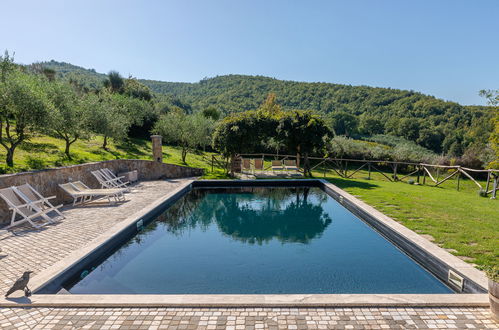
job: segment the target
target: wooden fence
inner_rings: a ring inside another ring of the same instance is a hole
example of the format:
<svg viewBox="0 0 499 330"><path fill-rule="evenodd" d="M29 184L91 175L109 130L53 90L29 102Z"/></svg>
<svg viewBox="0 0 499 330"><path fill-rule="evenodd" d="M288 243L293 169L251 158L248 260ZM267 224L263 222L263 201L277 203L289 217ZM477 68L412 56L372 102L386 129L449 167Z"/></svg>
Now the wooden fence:
<svg viewBox="0 0 499 330"><path fill-rule="evenodd" d="M416 176L416 182L426 185L428 180L432 186L438 186L452 178L456 177L456 189L459 190L460 186L461 176L465 177L472 181L484 195L489 196L490 195L494 200L499 189L499 170L490 169L486 170L472 169L459 166L450 166L419 163L404 162L377 160L363 160L353 159L309 157L312 171L323 172L325 177L326 171L332 171L344 178L353 178L355 174L364 169L368 174L368 178L371 179L371 172L379 172L386 180L393 182L407 180L412 176ZM295 159L299 167L300 161L295 155L284 155L260 153L261 154L241 154L237 155L236 159L247 158L272 158L278 160ZM212 156L212 171L215 164L222 167L228 165L215 155ZM485 183L479 181L479 177L486 179Z"/></svg>

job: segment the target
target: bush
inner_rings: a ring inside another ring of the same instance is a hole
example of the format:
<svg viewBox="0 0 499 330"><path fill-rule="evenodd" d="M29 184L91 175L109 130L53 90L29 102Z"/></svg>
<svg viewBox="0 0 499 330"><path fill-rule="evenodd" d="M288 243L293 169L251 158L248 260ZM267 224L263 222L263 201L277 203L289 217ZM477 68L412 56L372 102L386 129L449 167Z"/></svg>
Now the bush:
<svg viewBox="0 0 499 330"><path fill-rule="evenodd" d="M340 136L334 137L329 144L329 153L331 157L340 158L347 158L369 160L397 161L434 163L439 157L431 151L411 142L399 137L395 137L383 135L378 135L368 140L355 140Z"/></svg>

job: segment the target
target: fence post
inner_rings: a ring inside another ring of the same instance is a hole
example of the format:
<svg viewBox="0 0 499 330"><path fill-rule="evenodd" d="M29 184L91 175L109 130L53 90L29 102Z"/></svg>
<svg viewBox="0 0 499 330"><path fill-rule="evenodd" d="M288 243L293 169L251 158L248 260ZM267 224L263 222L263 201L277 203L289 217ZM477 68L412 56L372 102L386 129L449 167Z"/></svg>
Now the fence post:
<svg viewBox="0 0 499 330"><path fill-rule="evenodd" d="M426 171L424 169L424 165L423 168L423 185L425 185L426 179Z"/></svg>
<svg viewBox="0 0 499 330"><path fill-rule="evenodd" d="M368 166L368 179L371 180L371 164L369 161Z"/></svg>
<svg viewBox="0 0 499 330"><path fill-rule="evenodd" d="M418 169L417 174L417 182L419 185L420 179L420 174L421 168L420 166L416 166L417 171Z"/></svg>
<svg viewBox="0 0 499 330"><path fill-rule="evenodd" d="M486 196L488 193L489 189L489 185L491 174L491 173L489 170L487 176L487 181L485 190Z"/></svg>
<svg viewBox="0 0 499 330"><path fill-rule="evenodd" d="M395 163L393 169L394 167L394 173L393 177L394 181L398 181L397 176L397 165L399 164Z"/></svg>
<svg viewBox="0 0 499 330"><path fill-rule="evenodd" d="M459 191L460 187L460 179L461 173L458 169L457 180L457 191Z"/></svg>
<svg viewBox="0 0 499 330"><path fill-rule="evenodd" d="M491 199L496 199L496 193L498 188L497 185L498 187L499 176L495 176L494 174L494 181L492 195Z"/></svg>

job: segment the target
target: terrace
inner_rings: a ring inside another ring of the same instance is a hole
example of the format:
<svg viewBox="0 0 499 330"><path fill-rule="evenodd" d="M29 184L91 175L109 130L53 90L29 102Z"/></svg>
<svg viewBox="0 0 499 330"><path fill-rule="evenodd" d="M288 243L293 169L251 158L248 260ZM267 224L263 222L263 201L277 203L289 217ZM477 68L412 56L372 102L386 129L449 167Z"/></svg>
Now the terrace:
<svg viewBox="0 0 499 330"><path fill-rule="evenodd" d="M492 320L483 295L461 295L461 303L430 301L424 299L401 302L383 295L352 297L348 295L333 297L302 295L290 299L270 297L226 298L227 304L213 296L197 297L184 297L146 296L126 297L122 300L107 296L96 297L88 296L74 299L74 295L45 296L36 293L27 300L18 295L0 302L0 327L5 328L62 328L66 327L87 328L194 328L208 329L229 328L264 328L268 329L287 328L376 328L414 327L425 328L493 328L498 325ZM133 187L127 202L115 205L94 203L83 207L65 207L63 211L67 218L54 225L48 226L39 231L28 228L22 228L0 234L0 275L2 279L0 290L5 291L25 269L34 270L33 287L41 286L61 270L70 266L71 261L77 260L107 239L110 233L136 221L143 214L177 193L192 181L189 177L180 179L143 181Z"/></svg>

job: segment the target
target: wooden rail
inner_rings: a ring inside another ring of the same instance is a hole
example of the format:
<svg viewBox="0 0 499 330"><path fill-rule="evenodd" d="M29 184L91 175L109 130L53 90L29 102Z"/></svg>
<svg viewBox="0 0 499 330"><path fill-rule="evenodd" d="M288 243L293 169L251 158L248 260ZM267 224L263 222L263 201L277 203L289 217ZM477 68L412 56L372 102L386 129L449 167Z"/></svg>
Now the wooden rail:
<svg viewBox="0 0 499 330"><path fill-rule="evenodd" d="M472 169L456 165L452 166L421 163L404 162L380 160L361 160L357 159L308 157L311 162L317 162L310 169L318 171L322 170L325 176L327 170L331 170L343 178L351 178L360 171L367 168L369 180L372 172L378 172L389 181L393 182L407 179L414 174L418 183L426 184L427 176L434 186L438 186L456 176L456 189L460 189L461 175L472 181L486 196L491 195L491 198L495 199L499 186L499 170L493 169ZM297 159L297 164L300 164L300 160L294 155L278 154L259 153L255 154L239 154L235 158L273 158L278 160L293 159ZM214 155L212 157L212 172L215 164L221 166L225 163ZM485 187L472 175L486 175L487 177ZM400 167L413 167L413 170L400 177ZM391 168L391 175L380 169L382 166ZM353 169L352 172L348 173L352 164L356 164ZM445 175L441 180L440 177L441 173Z"/></svg>

